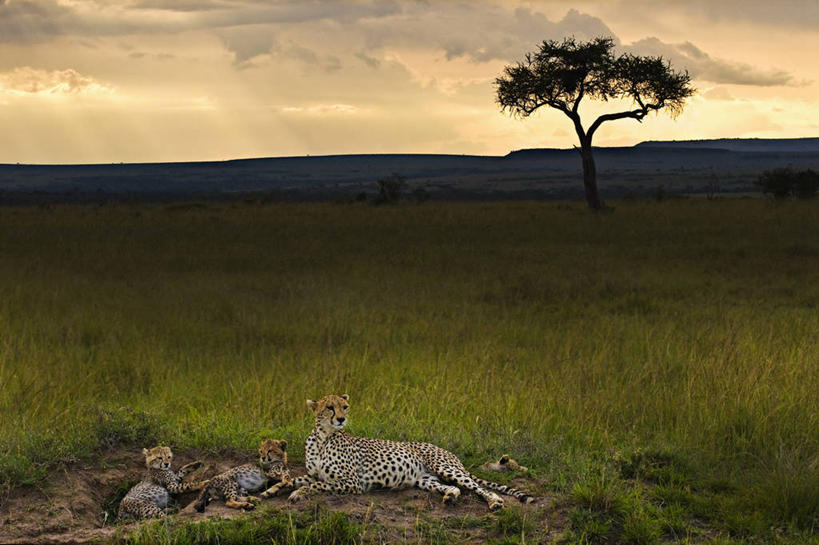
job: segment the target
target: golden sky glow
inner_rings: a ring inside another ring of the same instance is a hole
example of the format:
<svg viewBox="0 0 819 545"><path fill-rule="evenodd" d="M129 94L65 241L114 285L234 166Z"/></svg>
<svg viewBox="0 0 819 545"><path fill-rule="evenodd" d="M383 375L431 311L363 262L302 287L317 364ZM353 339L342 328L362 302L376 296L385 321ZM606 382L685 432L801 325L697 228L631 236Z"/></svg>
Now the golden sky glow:
<svg viewBox="0 0 819 545"><path fill-rule="evenodd" d="M494 102L493 78L543 40L573 35L581 39L612 34L622 51L665 56L677 69L688 69L699 91L676 121L662 114L638 123L629 119L607 124L597 133L595 145L630 145L643 140L730 137L794 137L819 135L819 3L812 0L768 1L701 0L679 1L644 0L566 1L278 0L0 0L0 162L61 163L214 160L247 157L349 153L410 153L499 154L525 147L571 147L577 140L566 117L549 109L523 121L502 115ZM607 108L589 103L584 110L587 120Z"/></svg>

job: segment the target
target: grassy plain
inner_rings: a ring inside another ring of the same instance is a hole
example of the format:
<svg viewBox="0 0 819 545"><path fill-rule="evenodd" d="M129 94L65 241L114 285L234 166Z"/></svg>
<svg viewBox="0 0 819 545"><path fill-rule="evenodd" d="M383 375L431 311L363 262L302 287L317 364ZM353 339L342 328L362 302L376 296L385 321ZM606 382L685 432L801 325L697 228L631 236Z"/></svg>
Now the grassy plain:
<svg viewBox="0 0 819 545"><path fill-rule="evenodd" d="M130 448L162 441L180 448L252 448L266 434L289 439L297 460L312 423L303 400L341 392L351 394L351 432L364 435L435 442L475 465L507 452L531 468L542 493L555 494L570 517L565 542L756 541L811 541L819 525L819 271L819 210L814 202L776 203L756 199L619 202L614 214L590 215L580 203L427 203L423 205L251 204L0 207L0 485L10 494L16 485L40 481L56 463L94 456L103 445Z"/></svg>

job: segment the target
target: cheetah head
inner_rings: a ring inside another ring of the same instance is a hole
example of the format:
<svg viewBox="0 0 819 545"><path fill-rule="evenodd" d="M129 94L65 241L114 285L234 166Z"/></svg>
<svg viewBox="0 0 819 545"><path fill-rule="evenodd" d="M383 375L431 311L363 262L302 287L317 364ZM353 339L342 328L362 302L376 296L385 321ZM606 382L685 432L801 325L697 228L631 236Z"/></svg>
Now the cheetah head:
<svg viewBox="0 0 819 545"><path fill-rule="evenodd" d="M317 401L307 400L307 405L316 417L316 425L331 433L334 430L340 430L344 427L348 420L347 413L349 406L349 397L346 393L340 396L334 395L327 396Z"/></svg>
<svg viewBox="0 0 819 545"><path fill-rule="evenodd" d="M286 453L287 441L283 440L278 440L268 439L261 442L259 449L260 462L265 468L275 462L281 462L286 465L287 463L287 455Z"/></svg>
<svg viewBox="0 0 819 545"><path fill-rule="evenodd" d="M170 468L173 454L170 448L165 446L158 446L148 449L143 448L143 454L145 457L145 463L147 468L152 469L157 469L166 470Z"/></svg>

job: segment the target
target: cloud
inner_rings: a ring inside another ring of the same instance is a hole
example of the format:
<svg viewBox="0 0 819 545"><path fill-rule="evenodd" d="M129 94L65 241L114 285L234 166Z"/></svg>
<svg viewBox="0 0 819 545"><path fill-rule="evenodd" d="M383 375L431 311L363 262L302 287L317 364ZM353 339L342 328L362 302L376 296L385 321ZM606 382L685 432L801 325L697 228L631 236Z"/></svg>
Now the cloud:
<svg viewBox="0 0 819 545"><path fill-rule="evenodd" d="M129 5L134 9L140 10L141 9L186 12L207 11L218 9L224 9L231 4L223 1L215 0L142 0Z"/></svg>
<svg viewBox="0 0 819 545"><path fill-rule="evenodd" d="M111 94L114 90L112 86L100 82L89 76L84 75L72 69L48 71L25 66L16 68L10 72L0 73L0 90L17 95L72 95Z"/></svg>
<svg viewBox="0 0 819 545"><path fill-rule="evenodd" d="M4 1L0 5L0 42L20 42L24 43L40 41L43 36L58 36L64 33L63 21L71 16L72 10L59 4L54 0L44 0L37 2L26 0Z"/></svg>
<svg viewBox="0 0 819 545"><path fill-rule="evenodd" d="M727 24L735 24L741 21L746 21L764 25L772 25L790 27L815 28L819 23L819 4L813 0L779 0L774 4L766 2L750 2L746 0L688 0L672 7L678 7L689 16L699 15L709 20L723 22ZM651 2L651 7L656 7L656 3Z"/></svg>
<svg viewBox="0 0 819 545"><path fill-rule="evenodd" d="M359 51L355 53L355 57L362 61L365 64L371 68L377 69L381 66L381 62L378 58L372 57L368 55L363 51Z"/></svg>
<svg viewBox="0 0 819 545"><path fill-rule="evenodd" d="M735 99L725 88L721 87L714 87L703 93L703 97L707 99L714 100L730 101L734 101Z"/></svg>
<svg viewBox="0 0 819 545"><path fill-rule="evenodd" d="M234 62L238 64L248 61L257 56L269 53L276 42L272 28L268 25L251 25L253 26L233 27L219 30L218 33L227 49L234 54Z"/></svg>
<svg viewBox="0 0 819 545"><path fill-rule="evenodd" d="M213 30L262 24L305 23L313 21L331 21L341 24L351 24L362 19L384 17L401 11L400 3L392 0L280 0L275 2L258 0L142 0L135 2L116 2L92 0L77 0L67 3L56 0L3 0L0 4L0 42L37 43L49 41L60 36L91 37L164 34L195 30Z"/></svg>
<svg viewBox="0 0 819 545"><path fill-rule="evenodd" d="M366 46L368 50L407 46L413 47L426 46L442 50L447 60L465 58L477 64L494 60L511 61L521 58L525 53L532 50L545 39L559 39L565 36L573 35L580 39L589 39L600 35L613 36L612 30L599 18L571 9L559 20L553 22L543 13L524 7L513 8L484 2L442 2L433 4L434 8L422 3L406 3L402 12L390 18L362 21L360 25L366 37Z"/></svg>
<svg viewBox="0 0 819 545"><path fill-rule="evenodd" d="M669 60L676 69L686 69L694 79L724 84L764 86L793 85L799 85L791 74L783 70L758 68L745 63L726 60L712 57L708 54L689 42L674 44L665 43L654 37L650 37L637 41L625 48L635 53L644 55L661 56Z"/></svg>

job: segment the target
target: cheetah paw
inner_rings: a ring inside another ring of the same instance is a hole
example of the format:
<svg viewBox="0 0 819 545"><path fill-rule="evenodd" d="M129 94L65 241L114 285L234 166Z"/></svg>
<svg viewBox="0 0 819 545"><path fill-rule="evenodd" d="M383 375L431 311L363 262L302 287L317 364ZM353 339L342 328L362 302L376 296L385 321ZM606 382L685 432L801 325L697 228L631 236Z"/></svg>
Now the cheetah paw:
<svg viewBox="0 0 819 545"><path fill-rule="evenodd" d="M443 500L444 503L450 505L455 503L459 497L461 493L460 489L456 487L449 487L444 495Z"/></svg>
<svg viewBox="0 0 819 545"><path fill-rule="evenodd" d="M291 503L295 503L299 501L303 498L303 493L299 490L295 490L297 491L294 491L289 495L288 500Z"/></svg>
<svg viewBox="0 0 819 545"><path fill-rule="evenodd" d="M490 511L496 511L501 509L504 504L504 500L497 496L495 496L488 500L488 506Z"/></svg>
<svg viewBox="0 0 819 545"><path fill-rule="evenodd" d="M262 492L260 496L263 498L269 498L273 497L281 490L281 486L279 485L274 485L274 486Z"/></svg>

